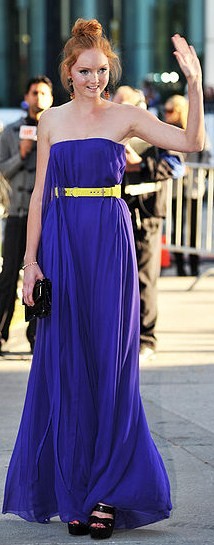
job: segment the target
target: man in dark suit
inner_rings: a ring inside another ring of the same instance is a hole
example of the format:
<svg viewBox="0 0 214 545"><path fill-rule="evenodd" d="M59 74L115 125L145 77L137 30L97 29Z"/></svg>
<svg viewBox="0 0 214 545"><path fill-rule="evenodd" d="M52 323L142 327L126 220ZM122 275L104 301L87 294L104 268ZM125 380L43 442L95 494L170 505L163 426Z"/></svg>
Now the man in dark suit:
<svg viewBox="0 0 214 545"><path fill-rule="evenodd" d="M26 236L28 209L31 195L34 186L36 167L36 153L37 147L36 134L38 121L43 111L51 107L53 101L52 82L45 76L38 76L29 80L26 89L25 98L28 108L27 117L22 117L17 121L7 126L0 135L0 170L9 183L11 191L10 198L10 204L6 223L4 236L3 263L2 271L0 275L0 349L1 351L3 341L7 341L9 334L9 329L14 310L19 272L22 265L26 243ZM34 346L36 326L36 320L30 322L26 332L32 352Z"/></svg>

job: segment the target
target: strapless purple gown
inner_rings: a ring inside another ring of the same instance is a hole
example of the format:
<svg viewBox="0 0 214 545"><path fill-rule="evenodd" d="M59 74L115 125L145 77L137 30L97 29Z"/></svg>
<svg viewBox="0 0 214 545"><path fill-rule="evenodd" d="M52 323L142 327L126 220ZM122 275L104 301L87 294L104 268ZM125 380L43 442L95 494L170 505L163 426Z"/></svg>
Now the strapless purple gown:
<svg viewBox="0 0 214 545"><path fill-rule="evenodd" d="M43 222L39 258L44 275L51 279L53 287L52 315L39 322L36 342L23 413L18 435L10 463L6 483L3 511L16 514L29 521L47 522L51 517L58 515L65 522L76 519L86 522L96 503L100 501L116 507L116 528L134 528L168 518L171 507L169 482L163 462L148 429L139 392L139 296L138 275L130 213L123 199L96 197L54 197L54 187L99 187L120 184L123 176L125 164L124 146L104 138L91 138L83 140L71 140L55 143L51 148L45 184L43 203Z"/></svg>

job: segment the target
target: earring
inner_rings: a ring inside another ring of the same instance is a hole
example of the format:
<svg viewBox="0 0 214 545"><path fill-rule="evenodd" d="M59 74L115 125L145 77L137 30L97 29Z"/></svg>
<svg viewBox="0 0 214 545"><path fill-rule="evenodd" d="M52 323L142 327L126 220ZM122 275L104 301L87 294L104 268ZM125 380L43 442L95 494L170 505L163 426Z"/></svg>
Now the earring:
<svg viewBox="0 0 214 545"><path fill-rule="evenodd" d="M110 94L108 86L108 84L104 90L104 98L107 100L111 99L110 98Z"/></svg>
<svg viewBox="0 0 214 545"><path fill-rule="evenodd" d="M74 89L73 85L73 81L71 77L69 77L67 78L67 82L69 89L70 94L70 98L72 101L75 97Z"/></svg>

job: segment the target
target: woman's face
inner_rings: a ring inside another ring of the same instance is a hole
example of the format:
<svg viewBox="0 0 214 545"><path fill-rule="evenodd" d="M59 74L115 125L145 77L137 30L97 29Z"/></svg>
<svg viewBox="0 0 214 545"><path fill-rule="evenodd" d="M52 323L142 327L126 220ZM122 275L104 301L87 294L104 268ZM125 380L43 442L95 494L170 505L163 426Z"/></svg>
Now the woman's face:
<svg viewBox="0 0 214 545"><path fill-rule="evenodd" d="M165 119L166 123L172 124L175 125L179 125L180 123L180 112L177 111L174 107L173 102L170 101L170 100L165 103L164 112Z"/></svg>
<svg viewBox="0 0 214 545"><path fill-rule="evenodd" d="M76 63L71 67L70 71L73 82L74 91L76 96L87 97L99 97L105 88L108 83L109 79L109 64L107 56L100 50L95 48L93 49L87 49L82 52L77 59Z"/></svg>

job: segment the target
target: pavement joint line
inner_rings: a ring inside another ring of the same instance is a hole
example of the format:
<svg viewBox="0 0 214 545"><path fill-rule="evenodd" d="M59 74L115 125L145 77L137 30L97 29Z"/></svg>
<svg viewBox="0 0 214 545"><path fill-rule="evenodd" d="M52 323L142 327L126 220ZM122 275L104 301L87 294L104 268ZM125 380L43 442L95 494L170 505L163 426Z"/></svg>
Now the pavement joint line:
<svg viewBox="0 0 214 545"><path fill-rule="evenodd" d="M197 460L203 463L204 465L209 466L214 469L214 461L213 463L209 461L203 459L195 454L190 450L186 447L179 443L174 441L173 440L162 435L153 430L151 426L150 428L152 435L160 438L164 440L165 442L170 444L186 452L191 456ZM198 446L198 445L192 445L194 446ZM199 446L203 446L204 445L200 445Z"/></svg>
<svg viewBox="0 0 214 545"><path fill-rule="evenodd" d="M196 529L198 530L198 526L197 523L189 523L189 521L183 522L185 521L181 521L175 522L177 521L170 522L170 518L169 520L168 524L168 528L173 528L173 530L176 526L177 528L182 527L188 526L188 527L190 531ZM200 524L200 530L204 530L206 529L210 530L214 530L214 525L204 524Z"/></svg>
<svg viewBox="0 0 214 545"><path fill-rule="evenodd" d="M207 429L199 424L196 424L187 418L185 418L177 413L171 410L164 408L161 404L155 403L152 399L148 399L145 395L145 392L142 393L142 386L141 389L141 396L145 405L146 402L152 404L155 408L160 409L161 409L162 413L163 411L169 413L169 414L174 416L180 420L181 420L187 424L188 425L192 424L195 427L200 428L204 432L208 433L212 435L214 440L214 432Z"/></svg>
<svg viewBox="0 0 214 545"><path fill-rule="evenodd" d="M176 439L172 439L164 435L159 432L154 428L154 424L150 424L150 430L153 436L155 436L161 439L166 443L170 444L175 447L179 448L183 451L190 455L195 459L207 466L214 468L214 462L205 460L196 454L186 446L180 443ZM153 405L155 408L160 409L160 408L171 415L174 415L181 422L186 422L187 425L191 425L195 428L202 430L203 433L207 432L213 439L213 440L208 446L214 445L214 435L212 431L209 431L205 428L179 415L173 411L169 411L168 409L165 409L160 405L149 399L144 396L144 402L147 402ZM192 445L193 448L199 446L205 446L201 442L200 443Z"/></svg>
<svg viewBox="0 0 214 545"><path fill-rule="evenodd" d="M59 541L52 541L51 537L50 540L45 542L41 541L33 542L34 545L68 545L69 542L73 545L87 545L92 542L91 538L89 537L86 541L79 538L78 541L74 540L73 539L69 541L69 535L68 537L68 541L63 541L65 542ZM142 539L137 538L137 540L131 540L126 538L124 539L118 532L118 539L117 539L113 541L108 539L107 543L111 545L116 545L117 543L121 543L121 539L123 539L123 544L142 545ZM32 542L27 542L27 543L22 541L22 545L32 545ZM20 545L20 542L14 542L13 540L13 545ZM96 544L100 543L100 541L94 540L92 541ZM152 541L155 537L151 535L151 536ZM143 528L141 532L144 532ZM120 531L124 533L124 530Z"/></svg>

